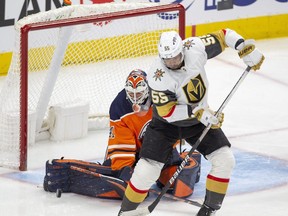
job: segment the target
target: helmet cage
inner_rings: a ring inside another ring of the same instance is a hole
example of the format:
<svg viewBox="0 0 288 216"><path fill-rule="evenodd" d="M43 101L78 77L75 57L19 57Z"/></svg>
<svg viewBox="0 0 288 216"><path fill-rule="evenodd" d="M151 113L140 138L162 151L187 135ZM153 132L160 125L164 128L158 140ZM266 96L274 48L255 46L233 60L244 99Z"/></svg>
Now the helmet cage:
<svg viewBox="0 0 288 216"><path fill-rule="evenodd" d="M137 69L132 71L127 78L125 86L125 89L127 97L130 101L132 104L136 104L140 105L144 103L148 97L149 95L149 91L147 82L146 77L147 76L145 72L141 70Z"/></svg>

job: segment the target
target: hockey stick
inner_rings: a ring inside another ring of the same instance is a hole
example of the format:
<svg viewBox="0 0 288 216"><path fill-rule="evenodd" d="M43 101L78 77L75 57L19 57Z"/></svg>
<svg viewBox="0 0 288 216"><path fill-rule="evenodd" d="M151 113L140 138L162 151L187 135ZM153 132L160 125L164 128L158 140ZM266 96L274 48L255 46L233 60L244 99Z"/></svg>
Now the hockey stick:
<svg viewBox="0 0 288 216"><path fill-rule="evenodd" d="M90 175L104 179L114 188L117 194L121 197L123 197L125 192L125 186L124 188L123 184L127 184L122 180L111 176L108 176L103 174L97 173L93 171L81 168L81 167L74 166L70 166L70 169L85 173L89 175Z"/></svg>
<svg viewBox="0 0 288 216"><path fill-rule="evenodd" d="M78 166L76 165L70 165L63 163L61 165L70 169L73 170L103 179L104 180L111 186L113 187L115 191L120 197L124 196L125 189L126 187L125 186L126 184L124 180L111 176L100 173L97 173L94 168L89 169L91 168L86 169ZM195 206L202 206L199 202L184 198L177 197L171 194L165 193L164 197L171 200L184 202ZM56 191L51 191L47 189L45 190L51 192L56 192L56 197L60 198L63 192L61 188L57 188ZM158 195L161 193L155 189L150 189L149 192L153 194ZM49 173L49 177L53 177L51 173ZM53 185L53 182L50 182L49 185ZM68 159L67 161L72 161ZM44 185L43 183L43 187L45 187Z"/></svg>
<svg viewBox="0 0 288 216"><path fill-rule="evenodd" d="M212 125L209 123L205 128L200 136L192 147L188 154L184 157L184 159L177 169L173 175L166 184L159 195L158 196L149 206L129 211L123 212L119 215L124 216L145 216L149 214L153 211L160 201L161 199L168 190L183 169L186 165L189 160L189 159L193 152L194 152L208 132ZM245 70L223 102L215 114L215 116L216 116L223 111L223 110L234 94L251 69L252 68L248 66Z"/></svg>
<svg viewBox="0 0 288 216"><path fill-rule="evenodd" d="M126 183L121 179L120 179L102 174L98 173L88 170L75 166L71 166L69 167L73 170L76 170L87 174L92 175L96 177L100 177L100 178L104 179L111 184L115 185L117 187L113 187L118 194L118 195L123 197L125 191L125 187L124 189L122 185ZM172 200L184 202L195 206L200 207L201 205L199 202L188 199L182 198L177 197L171 194L165 193L164 196L165 197ZM150 189L149 192L154 194L159 195L161 191L157 191L153 189Z"/></svg>
<svg viewBox="0 0 288 216"><path fill-rule="evenodd" d="M194 206L200 207L203 205L197 201L191 200L190 199L177 197L171 194L167 193L166 192L163 196L166 198L170 199L171 200L178 201L182 202L187 203ZM157 191L153 189L151 189L148 191L157 195L160 195L161 191Z"/></svg>
<svg viewBox="0 0 288 216"><path fill-rule="evenodd" d="M90 175L101 178L106 180L106 182L110 184L112 187L114 184L114 187L113 187L118 195L121 197L123 197L124 196L125 188L123 185L127 184L121 179L116 178L111 176L108 176L103 174L97 173L88 169L88 170L77 166L71 165L65 165L68 166L70 169L75 170ZM184 202L195 206L200 207L201 205L199 202L188 199L177 197L171 194L166 193L164 196L164 197L169 199L171 200ZM60 198L62 194L62 190L61 189L57 189L56 192L56 197ZM154 193L152 194L159 195L160 193L161 192L154 189L150 189L149 192L150 193Z"/></svg>

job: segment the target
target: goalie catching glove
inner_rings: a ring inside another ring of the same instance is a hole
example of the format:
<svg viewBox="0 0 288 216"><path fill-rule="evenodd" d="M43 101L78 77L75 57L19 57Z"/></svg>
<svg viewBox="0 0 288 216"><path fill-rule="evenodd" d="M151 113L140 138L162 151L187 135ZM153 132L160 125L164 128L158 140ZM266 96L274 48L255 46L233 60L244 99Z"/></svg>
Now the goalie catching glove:
<svg viewBox="0 0 288 216"><path fill-rule="evenodd" d="M206 126L210 123L212 129L217 129L221 127L224 120L224 114L219 112L217 116L215 116L215 112L208 108L201 108L197 107L195 108L194 108L193 112L195 116L198 120L199 121Z"/></svg>
<svg viewBox="0 0 288 216"><path fill-rule="evenodd" d="M255 47L255 41L251 39L247 40L246 40L237 47L239 57L243 59L243 60L246 65L251 67L254 71L259 70L265 58L263 54Z"/></svg>

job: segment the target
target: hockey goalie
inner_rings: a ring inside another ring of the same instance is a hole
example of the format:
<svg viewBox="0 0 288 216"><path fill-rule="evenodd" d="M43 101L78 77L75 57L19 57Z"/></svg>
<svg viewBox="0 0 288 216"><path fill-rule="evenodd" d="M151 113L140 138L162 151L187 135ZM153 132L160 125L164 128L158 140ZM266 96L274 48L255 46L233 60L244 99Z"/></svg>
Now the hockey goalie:
<svg viewBox="0 0 288 216"><path fill-rule="evenodd" d="M142 141L145 137L145 129L149 123L152 117L152 109L153 105L150 100L148 84L147 85L146 74L143 70L137 69L130 72L126 80L125 87L118 94L112 103L109 110L110 120L110 126L109 139L104 163L103 164L72 159L56 159L46 162L46 174L44 178L44 190L50 192L70 192L95 197L113 199L122 199L127 185L131 177L133 170L139 158L139 154L141 150ZM193 194L194 186L199 180L200 172L201 157L199 153L194 153L190 159L189 164L185 167L171 187L169 193L177 197L185 198ZM180 142L175 143L173 151L162 170L161 175L155 184L160 190L173 175L187 153L177 150Z"/></svg>

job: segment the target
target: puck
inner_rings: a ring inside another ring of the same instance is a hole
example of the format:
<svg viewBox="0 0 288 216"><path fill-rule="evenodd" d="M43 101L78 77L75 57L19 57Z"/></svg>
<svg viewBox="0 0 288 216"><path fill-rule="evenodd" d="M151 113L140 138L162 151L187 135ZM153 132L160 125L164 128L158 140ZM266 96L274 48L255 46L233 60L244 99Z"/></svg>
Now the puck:
<svg viewBox="0 0 288 216"><path fill-rule="evenodd" d="M62 194L62 190L61 189L57 189L56 192L56 197L59 198L60 198Z"/></svg>

